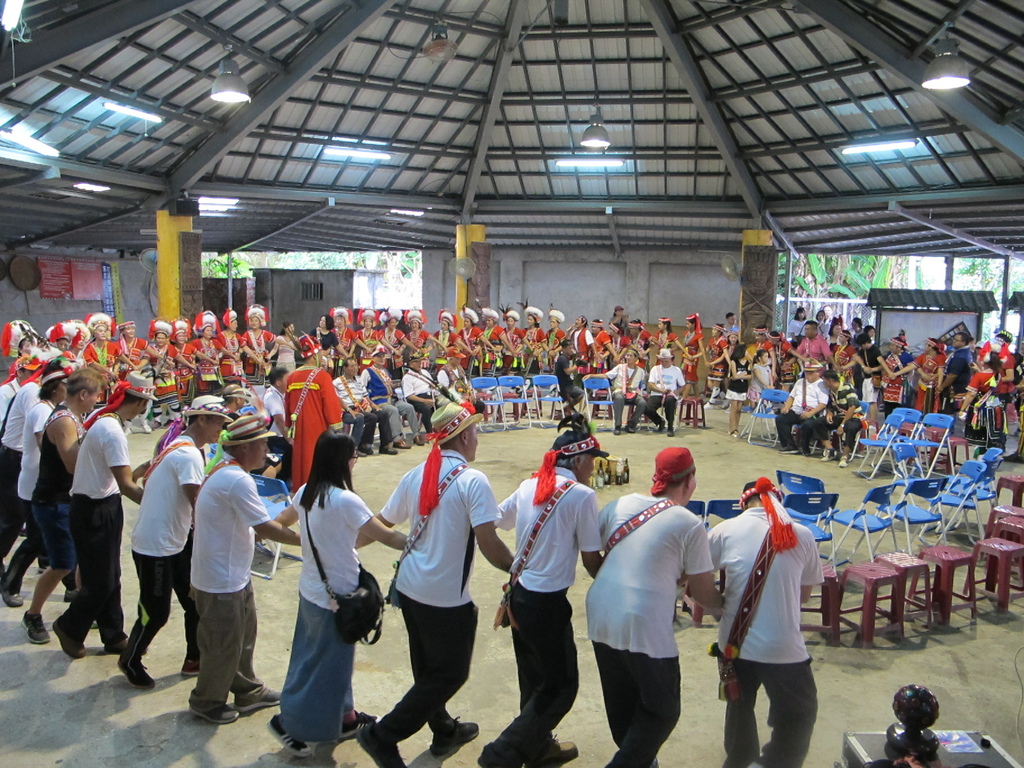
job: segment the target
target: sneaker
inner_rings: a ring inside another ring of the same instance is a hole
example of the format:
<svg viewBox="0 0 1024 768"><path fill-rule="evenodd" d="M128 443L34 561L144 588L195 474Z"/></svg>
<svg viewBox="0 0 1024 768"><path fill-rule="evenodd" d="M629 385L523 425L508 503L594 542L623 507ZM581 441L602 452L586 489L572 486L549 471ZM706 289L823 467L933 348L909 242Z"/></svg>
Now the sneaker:
<svg viewBox="0 0 1024 768"><path fill-rule="evenodd" d="M674 437L675 435L675 431L674 429L670 427L667 431L667 436L670 437Z"/></svg>
<svg viewBox="0 0 1024 768"><path fill-rule="evenodd" d="M200 669L200 660L191 660L186 658L183 663L180 673L182 677L194 677L199 675Z"/></svg>
<svg viewBox="0 0 1024 768"><path fill-rule="evenodd" d="M626 430L626 432L630 434L634 434L638 431L636 426L631 425L627 425Z"/></svg>
<svg viewBox="0 0 1024 768"><path fill-rule="evenodd" d="M621 426L616 426L614 427L613 434L617 436L621 434Z"/></svg>
<svg viewBox="0 0 1024 768"><path fill-rule="evenodd" d="M531 761L525 762L525 768L545 768L552 766L560 765L573 760L579 756L579 751L575 744L571 742L559 742L556 737L552 737L547 750L543 755Z"/></svg>
<svg viewBox="0 0 1024 768"><path fill-rule="evenodd" d="M407 768L406 764L400 755L397 744L385 742L376 737L373 726L360 728L356 734L356 740L365 752L371 757L378 768Z"/></svg>
<svg viewBox="0 0 1024 768"><path fill-rule="evenodd" d="M357 449L358 454L362 457L371 457L374 453L374 449L372 444L361 444Z"/></svg>
<svg viewBox="0 0 1024 768"><path fill-rule="evenodd" d="M68 604L74 601L74 599L79 595L79 590L75 589L70 589L65 591L63 598L63 602Z"/></svg>
<svg viewBox="0 0 1024 768"><path fill-rule="evenodd" d="M126 677L130 685L136 688L143 689L151 689L155 687L155 681L148 673L144 665L139 661L133 661L121 655L118 660L117 664L118 668Z"/></svg>
<svg viewBox="0 0 1024 768"><path fill-rule="evenodd" d="M29 641L34 644L44 644L49 643L51 639L49 633L46 629L41 614L31 614L27 612L23 615L22 625L26 631Z"/></svg>
<svg viewBox="0 0 1024 768"><path fill-rule="evenodd" d="M11 592L4 586L0 583L0 597L7 606L14 608L22 607L24 603L24 600L21 595L15 592Z"/></svg>
<svg viewBox="0 0 1024 768"><path fill-rule="evenodd" d="M233 708L226 704L221 704L209 710L200 711L190 706L189 709L195 716L208 722L218 725L223 725L235 722L239 717L239 712Z"/></svg>
<svg viewBox="0 0 1024 768"><path fill-rule="evenodd" d="M838 463L839 468L845 468L849 465L849 461L848 457L844 456L843 456L839 462L839 465Z"/></svg>
<svg viewBox="0 0 1024 768"><path fill-rule="evenodd" d="M247 713L268 707L277 706L280 702L280 693L266 687L260 697L254 701L247 704L242 705L238 703L236 697L235 708L239 713Z"/></svg>
<svg viewBox="0 0 1024 768"><path fill-rule="evenodd" d="M431 754L436 757L445 756L462 745L475 739L479 734L479 728L477 724L472 722L459 722L458 718L454 718L452 731L446 735L434 733L430 748Z"/></svg>
<svg viewBox="0 0 1024 768"><path fill-rule="evenodd" d="M60 624L59 616L52 624L52 628L54 633L57 637L62 649L67 655L73 659L80 659L85 657L86 653L84 643L75 640L65 633Z"/></svg>
<svg viewBox="0 0 1024 768"><path fill-rule="evenodd" d="M392 447L388 445L382 445L379 450L379 454L390 455L397 455L398 451Z"/></svg>
<svg viewBox="0 0 1024 768"><path fill-rule="evenodd" d="M825 451L821 459L822 462L829 462L833 460L833 457L830 451Z"/></svg>
<svg viewBox="0 0 1024 768"><path fill-rule="evenodd" d="M356 736L359 730L378 721L376 717L363 712L354 711L355 716L355 720L349 723L343 725L341 735L338 740L339 742L348 740Z"/></svg>
<svg viewBox="0 0 1024 768"><path fill-rule="evenodd" d="M800 453L799 449L794 446L792 447L783 447L780 449L780 453L785 454L796 454Z"/></svg>
<svg viewBox="0 0 1024 768"><path fill-rule="evenodd" d="M291 757L304 758L312 756L314 749L308 744L298 740L290 736L281 723L280 716L278 713L269 721L267 726L268 730L289 754Z"/></svg>
<svg viewBox="0 0 1024 768"><path fill-rule="evenodd" d="M658 433L665 431L665 425L666 424L662 423L657 425L654 431Z"/></svg>

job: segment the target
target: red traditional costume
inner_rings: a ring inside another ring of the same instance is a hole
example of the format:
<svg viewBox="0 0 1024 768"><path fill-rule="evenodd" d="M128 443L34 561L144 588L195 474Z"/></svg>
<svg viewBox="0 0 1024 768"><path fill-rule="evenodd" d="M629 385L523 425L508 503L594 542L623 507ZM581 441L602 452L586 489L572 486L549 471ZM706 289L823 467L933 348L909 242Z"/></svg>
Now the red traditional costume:
<svg viewBox="0 0 1024 768"><path fill-rule="evenodd" d="M458 339L464 347L463 352L466 356L460 363L464 369L471 370L472 362L481 359L481 354L477 340L484 332L475 324L479 322L479 317L475 311L467 307L462 309L463 326L458 335Z"/></svg>
<svg viewBox="0 0 1024 768"><path fill-rule="evenodd" d="M946 360L944 344L935 339L929 338L926 342L926 347L930 346L935 350L935 354L931 355L926 352L915 359L915 364L920 374L917 389L915 408L923 413L934 413L939 411L940 405L940 399L937 395L937 385L942 381Z"/></svg>
<svg viewBox="0 0 1024 768"><path fill-rule="evenodd" d="M217 337L223 351L220 360L220 374L225 383L231 382L240 384L244 378L244 372L241 361L242 357L242 349L244 345L243 337L230 327L232 322L237 322L237 313L233 310L227 310L223 317L223 330Z"/></svg>
<svg viewBox="0 0 1024 768"><path fill-rule="evenodd" d="M194 339L188 346L187 352L194 360L197 367L196 390L197 394L209 394L215 390L219 390L223 382L220 373L220 363L223 353L223 346L220 340L214 337L207 338L203 335L208 327L215 335L218 330L217 318L212 312L206 311L197 315L193 328L198 338Z"/></svg>
<svg viewBox="0 0 1024 768"><path fill-rule="evenodd" d="M126 321L116 326L121 335L117 343L119 358L127 358L128 362L120 360L118 364L118 378L124 381L129 371L136 370L143 358L149 345L145 339L135 338L129 339L125 337L124 332L129 329L134 332L135 328L135 321Z"/></svg>
<svg viewBox="0 0 1024 768"><path fill-rule="evenodd" d="M255 328L250 327L241 337L241 345L249 350L243 357L243 369L246 380L251 386L264 386L271 367L271 359L275 346L275 335L265 329L269 322L269 313L265 307L257 304L247 309L246 318L251 327L255 320L259 327Z"/></svg>
<svg viewBox="0 0 1024 768"><path fill-rule="evenodd" d="M292 488L297 489L306 483L311 466L315 445L321 434L328 429L341 429L343 425L342 407L330 375L319 366L318 355L313 355L306 363L289 374L286 381L285 408L290 435L293 439L292 456Z"/></svg>

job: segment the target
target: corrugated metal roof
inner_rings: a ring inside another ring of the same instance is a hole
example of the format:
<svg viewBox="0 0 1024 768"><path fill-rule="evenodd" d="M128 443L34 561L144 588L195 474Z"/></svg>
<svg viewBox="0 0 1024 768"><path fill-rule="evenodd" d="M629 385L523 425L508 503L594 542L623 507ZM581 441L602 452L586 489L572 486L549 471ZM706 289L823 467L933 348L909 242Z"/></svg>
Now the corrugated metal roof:
<svg viewBox="0 0 1024 768"><path fill-rule="evenodd" d="M868 305L874 309L909 309L985 313L999 310L999 306L993 293L989 291L953 291L890 289L871 289L868 298Z"/></svg>

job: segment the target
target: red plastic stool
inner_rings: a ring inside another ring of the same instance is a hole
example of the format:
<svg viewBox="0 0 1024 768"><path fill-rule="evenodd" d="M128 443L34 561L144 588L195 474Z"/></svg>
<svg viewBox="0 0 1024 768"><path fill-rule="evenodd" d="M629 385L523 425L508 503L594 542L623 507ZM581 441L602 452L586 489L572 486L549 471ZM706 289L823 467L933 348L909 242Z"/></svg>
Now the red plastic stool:
<svg viewBox="0 0 1024 768"><path fill-rule="evenodd" d="M872 647L875 633L887 632L895 630L899 639L903 639L904 631L902 619L902 595L899 583L899 576L888 567L871 563L848 565L842 574L840 596L840 621L859 631L862 647ZM846 593L847 585L850 581L862 584L864 589L863 598L860 605L847 609L842 608L842 600ZM860 612L861 617L860 623L845 618L845 614ZM889 586L888 594L879 595L879 588ZM878 618L884 619L887 623L879 627L875 624ZM884 603L889 602L889 610L879 607L879 603Z"/></svg>
<svg viewBox="0 0 1024 768"><path fill-rule="evenodd" d="M1024 545L997 538L988 538L975 543L974 556L977 562L982 555L986 557L985 575L974 583L984 585L982 592L988 596L996 596L998 612L1008 612L1010 600L1024 596L1024 576L1019 583L1013 583L1011 574L1015 564L1024 574Z"/></svg>
<svg viewBox="0 0 1024 768"><path fill-rule="evenodd" d="M688 584L681 599L684 606L688 606L692 621L694 627L703 627L703 618L706 612L702 605L693 598ZM724 593L725 583L725 570L720 570L717 588Z"/></svg>
<svg viewBox="0 0 1024 768"><path fill-rule="evenodd" d="M1005 516L996 521L993 527L992 538L1000 538L1018 543L1024 543L1024 517L1012 516Z"/></svg>
<svg viewBox="0 0 1024 768"><path fill-rule="evenodd" d="M808 632L816 632L826 634L830 645L838 645L840 641L840 616L839 611L841 603L839 582L834 566L822 563L822 572L824 580L820 589L820 602L816 605L803 605L800 612L820 615L820 624L807 624L801 623L801 631Z"/></svg>
<svg viewBox="0 0 1024 768"><path fill-rule="evenodd" d="M1005 488L1011 491L1012 495L1012 505L1018 507L1022 505L1022 496L1024 496L1024 476L1020 475L1012 475L1010 476L1003 476L998 479L996 487L996 503L998 503L1003 489Z"/></svg>
<svg viewBox="0 0 1024 768"><path fill-rule="evenodd" d="M700 398L684 398L680 400L680 411L679 424L688 423L695 428L702 427L706 428L705 410L704 401Z"/></svg>
<svg viewBox="0 0 1024 768"><path fill-rule="evenodd" d="M977 609L975 587L975 558L973 552L958 549L950 546L941 545L923 549L920 554L921 559L934 564L933 583L934 603L939 612L938 624L947 625L954 611L970 609L972 619L977 617ZM967 567L967 572L963 592L955 592L954 583L956 568ZM953 598L959 598L962 602L954 603Z"/></svg>
<svg viewBox="0 0 1024 768"><path fill-rule="evenodd" d="M927 562L907 553L895 552L875 556L874 562L894 570L901 577L900 585L903 592L903 598L901 610L903 620L923 615L927 627L931 627L933 616L933 595L930 568Z"/></svg>
<svg viewBox="0 0 1024 768"><path fill-rule="evenodd" d="M985 528L985 537L988 538L994 537L994 529L995 525L998 521L1006 518L1015 517L1024 518L1024 507L1005 505L999 505L992 508L988 521Z"/></svg>

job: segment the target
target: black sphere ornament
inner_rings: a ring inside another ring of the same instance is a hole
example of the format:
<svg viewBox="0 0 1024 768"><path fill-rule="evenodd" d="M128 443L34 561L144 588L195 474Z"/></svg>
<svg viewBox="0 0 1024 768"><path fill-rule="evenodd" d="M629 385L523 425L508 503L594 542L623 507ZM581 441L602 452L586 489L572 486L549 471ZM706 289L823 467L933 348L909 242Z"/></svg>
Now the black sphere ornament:
<svg viewBox="0 0 1024 768"><path fill-rule="evenodd" d="M899 722L891 724L886 732L888 744L898 755L913 755L933 759L939 747L938 737L928 728L937 721L939 713L938 701L932 692L923 686L910 684L902 687L896 693L893 700L893 710Z"/></svg>

